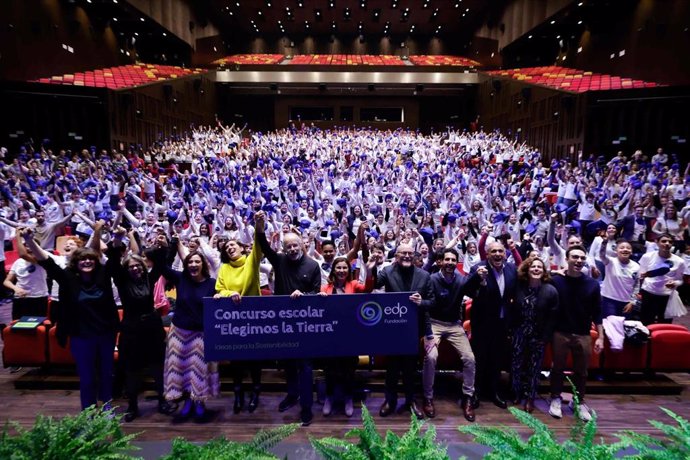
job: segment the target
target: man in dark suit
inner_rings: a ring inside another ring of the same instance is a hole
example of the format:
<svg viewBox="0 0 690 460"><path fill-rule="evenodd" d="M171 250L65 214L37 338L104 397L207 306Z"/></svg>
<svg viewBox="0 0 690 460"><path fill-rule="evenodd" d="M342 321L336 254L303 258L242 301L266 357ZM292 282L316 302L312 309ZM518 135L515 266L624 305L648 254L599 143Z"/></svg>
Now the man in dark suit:
<svg viewBox="0 0 690 460"><path fill-rule="evenodd" d="M424 325L423 314L434 302L434 296L429 274L413 265L414 248L407 244L402 244L396 249L395 263L376 274L376 289L385 288L385 292L412 292L409 298L411 302L417 305L420 319L420 325ZM424 415L417 405L414 399L414 381L417 363L417 355L387 356L387 364L385 384L385 401L380 409L380 415L384 418L397 410L397 388L399 376L402 372L403 388L405 395L405 404L401 407L401 411L408 411L414 414L417 418L422 419Z"/></svg>
<svg viewBox="0 0 690 460"><path fill-rule="evenodd" d="M499 241L488 245L487 261L481 263L472 270L466 286L467 292L473 299L471 314L472 347L475 355L476 365L476 387L484 399L492 400L497 407L506 408L507 404L499 392L501 365L507 354L507 316L510 304L514 301L517 279L517 271L515 265L506 262L505 248Z"/></svg>

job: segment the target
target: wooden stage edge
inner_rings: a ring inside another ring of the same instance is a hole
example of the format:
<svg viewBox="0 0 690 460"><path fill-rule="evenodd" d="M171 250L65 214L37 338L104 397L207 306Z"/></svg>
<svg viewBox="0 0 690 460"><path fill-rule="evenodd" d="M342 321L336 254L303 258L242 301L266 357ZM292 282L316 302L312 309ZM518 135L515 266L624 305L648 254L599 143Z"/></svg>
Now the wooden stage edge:
<svg viewBox="0 0 690 460"><path fill-rule="evenodd" d="M658 407L665 407L686 418L690 417L690 374L677 373L673 374L660 374L653 381L633 374L630 379L618 377L613 381L589 381L587 402L598 414L599 435L609 439L622 429L648 433L657 433L647 420L654 419L668 423L672 422ZM209 423L201 425L190 422L179 425L172 424L170 418L157 413L155 401L146 399L154 395L149 390L139 399L142 417L124 426L127 433L139 433L137 441L168 441L180 435L195 441L204 441L221 435L236 440L248 440L261 428L299 421L299 406L282 413L276 410L283 395L279 372L265 372L266 391L261 395L261 404L254 414L243 413L236 415L232 413L232 393L226 380L220 398L209 401L208 406L216 415ZM75 376L42 374L27 370L12 375L7 369L0 369L0 399L3 409L0 424L12 419L25 427L30 426L38 413L57 417L79 412L79 399ZM459 389L457 375L449 374L438 379L436 405L438 415L432 422L438 431L438 440L451 445L470 442L470 438L457 433L458 426L467 424L457 403ZM313 409L315 415L313 425L301 429L286 441L292 443L307 443L310 437L339 436L362 423L359 411L350 419L339 412L325 418L321 413L321 405L315 403ZM380 430L405 431L409 424L409 416L401 414L384 418L378 417L378 410L383 401L380 376L376 374L367 389L365 403L375 415L375 419ZM548 390L543 379L535 416L552 428L558 436L566 437L573 422L572 412L564 406L564 418L558 421L548 415ZM488 425L501 425L528 433L508 411L497 408L489 402L483 402L477 412L477 422ZM116 405L126 408L126 400L116 400Z"/></svg>

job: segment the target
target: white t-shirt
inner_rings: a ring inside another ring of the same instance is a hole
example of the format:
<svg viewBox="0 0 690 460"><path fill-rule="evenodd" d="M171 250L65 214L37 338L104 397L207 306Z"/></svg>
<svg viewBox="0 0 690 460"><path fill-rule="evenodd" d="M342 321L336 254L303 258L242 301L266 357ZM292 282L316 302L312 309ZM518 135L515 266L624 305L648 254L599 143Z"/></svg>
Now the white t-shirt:
<svg viewBox="0 0 690 460"><path fill-rule="evenodd" d="M633 292L635 285L639 279L640 265L631 260L626 264L622 264L618 258L607 256L608 262L605 267L605 278L602 285L601 295L607 298L623 302L629 301Z"/></svg>
<svg viewBox="0 0 690 460"><path fill-rule="evenodd" d="M645 273L652 270L666 266L670 268L670 271L664 275L653 277L647 277L643 280L642 289L652 294L667 296L671 294L671 289L665 287L665 284L670 281L682 281L686 266L685 262L679 257L673 254L667 259L660 257L658 251L646 252L640 259L640 273Z"/></svg>
<svg viewBox="0 0 690 460"><path fill-rule="evenodd" d="M29 262L20 258L13 263L10 271L14 272L16 276L16 286L27 291L29 293L26 297L31 298L48 297L47 280L47 273L41 266Z"/></svg>

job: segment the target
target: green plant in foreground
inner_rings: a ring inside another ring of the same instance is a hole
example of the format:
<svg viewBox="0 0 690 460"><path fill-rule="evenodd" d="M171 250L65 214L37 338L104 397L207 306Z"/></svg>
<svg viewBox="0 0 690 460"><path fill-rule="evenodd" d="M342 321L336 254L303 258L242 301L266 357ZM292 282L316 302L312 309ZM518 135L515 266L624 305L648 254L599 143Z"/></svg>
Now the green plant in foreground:
<svg viewBox="0 0 690 460"><path fill-rule="evenodd" d="M269 450L281 441L295 432L301 426L297 424L287 424L267 430L259 431L249 443L231 441L221 437L200 445L194 444L182 438L177 438L173 440L171 453L161 460L273 460L277 458Z"/></svg>
<svg viewBox="0 0 690 460"><path fill-rule="evenodd" d="M532 430L533 434L526 439L513 429L504 426L494 427L475 425L462 426L458 428L461 433L473 435L477 443L491 447L493 450L484 457L490 460L530 459L539 460L603 460L614 459L619 451L627 446L627 442L617 442L609 444L602 439L596 442L597 418L595 412L589 422L582 422L579 417L579 401L574 394L576 422L571 430L569 439L560 444L548 426L530 414L513 407L509 409L519 422Z"/></svg>
<svg viewBox="0 0 690 460"><path fill-rule="evenodd" d="M73 416L66 416L60 419L41 415L37 416L35 423L30 429L24 429L17 423L6 424L0 435L0 458L16 460L90 460L94 459L115 460L132 458L127 452L138 449L129 443L136 435L125 435L122 431L118 420L112 410L103 411L93 406ZM10 434L10 428L17 434Z"/></svg>
<svg viewBox="0 0 690 460"><path fill-rule="evenodd" d="M410 429L400 437L389 430L383 438L378 432L373 419L366 407L362 406L363 427L350 430L345 437L359 437L359 443L355 444L342 439L329 437L318 439L310 439L311 443L315 450L327 460L405 460L426 460L449 459L445 448L435 442L436 432L433 425L427 425L426 431L422 433L423 422L418 420L412 415Z"/></svg>
<svg viewBox="0 0 690 460"><path fill-rule="evenodd" d="M665 460L690 459L690 422L668 409L662 407L661 410L677 422L677 426L669 425L652 419L648 422L664 434L665 438L656 438L652 436L637 433L627 430L622 433L622 441L637 450L638 454L632 457L636 459L651 460Z"/></svg>

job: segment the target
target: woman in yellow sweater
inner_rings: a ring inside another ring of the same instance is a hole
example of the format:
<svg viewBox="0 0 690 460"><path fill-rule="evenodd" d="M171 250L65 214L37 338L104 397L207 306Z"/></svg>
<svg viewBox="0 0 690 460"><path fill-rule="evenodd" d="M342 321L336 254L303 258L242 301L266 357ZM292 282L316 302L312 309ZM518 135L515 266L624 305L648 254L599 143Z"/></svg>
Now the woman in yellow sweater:
<svg viewBox="0 0 690 460"><path fill-rule="evenodd" d="M260 245L256 243L256 231L255 233L255 245L248 251L241 243L234 239L230 239L220 248L222 265L219 270L215 287L217 292L213 298L230 297L235 304L239 304L243 296L260 296L259 267L263 256ZM242 389L242 382L245 372L249 370L252 381L252 392L249 399L248 410L251 414L258 407L261 384L261 363L257 361L234 362L233 372L235 399L232 411L236 414L242 411L245 402L244 393ZM256 225L264 225L263 213L256 217Z"/></svg>

